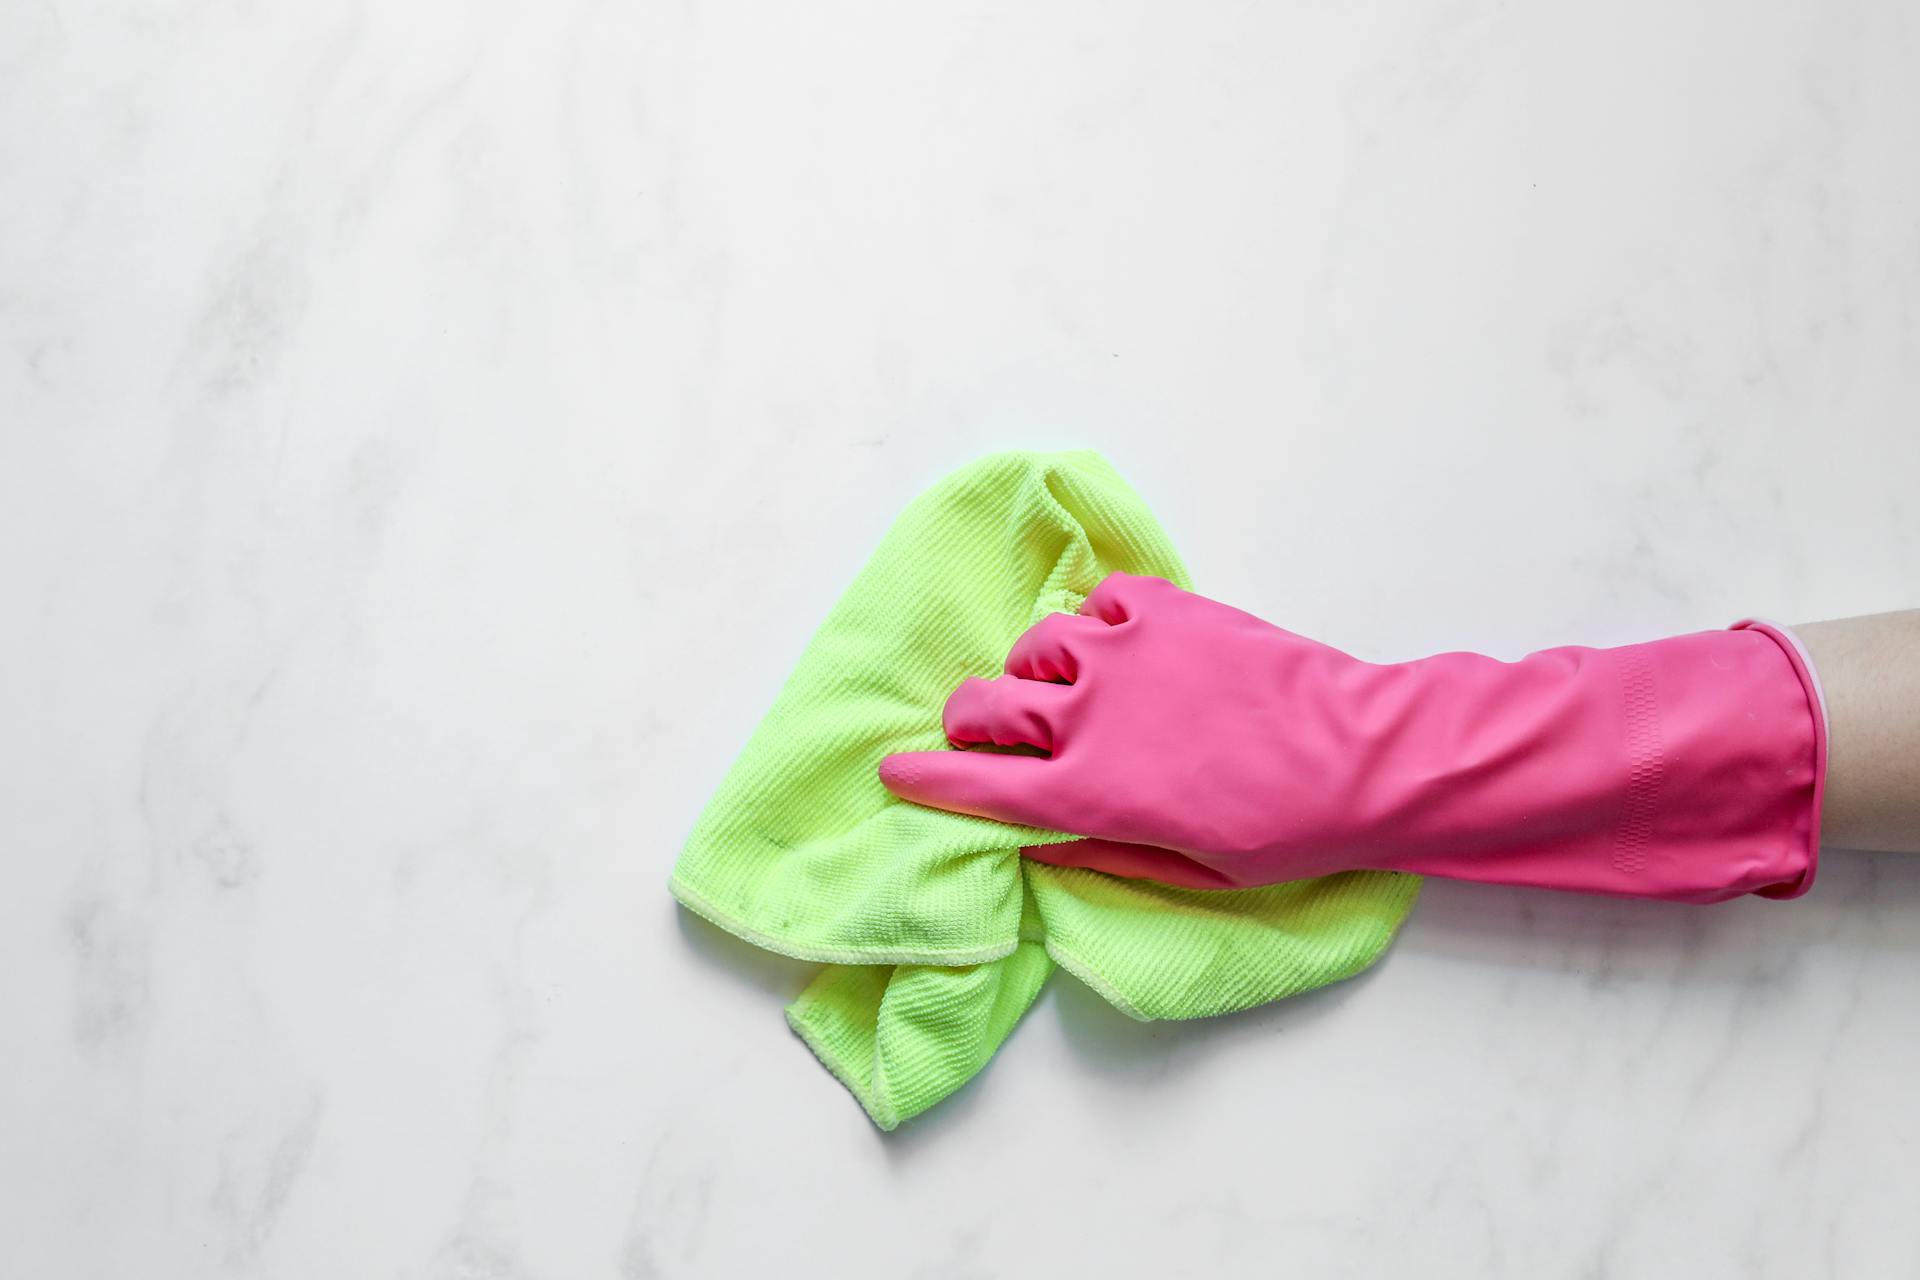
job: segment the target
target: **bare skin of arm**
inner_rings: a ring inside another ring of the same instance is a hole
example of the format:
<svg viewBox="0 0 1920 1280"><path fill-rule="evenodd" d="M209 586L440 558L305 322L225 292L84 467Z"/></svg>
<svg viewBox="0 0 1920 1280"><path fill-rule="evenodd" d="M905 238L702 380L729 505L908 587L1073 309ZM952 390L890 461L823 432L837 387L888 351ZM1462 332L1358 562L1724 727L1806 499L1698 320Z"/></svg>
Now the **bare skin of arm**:
<svg viewBox="0 0 1920 1280"><path fill-rule="evenodd" d="M1829 760L1822 821L1822 845L1851 849L1920 852L1920 609L1798 625L1792 629L1810 653L1826 698L1829 722Z"/></svg>

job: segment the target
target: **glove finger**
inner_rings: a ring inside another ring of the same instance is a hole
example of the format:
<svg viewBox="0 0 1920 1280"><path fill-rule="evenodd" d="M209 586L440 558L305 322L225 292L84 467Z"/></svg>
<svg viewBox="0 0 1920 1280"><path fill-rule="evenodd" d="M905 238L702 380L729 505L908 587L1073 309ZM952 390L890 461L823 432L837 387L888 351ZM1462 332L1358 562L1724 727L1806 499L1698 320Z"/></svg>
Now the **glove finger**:
<svg viewBox="0 0 1920 1280"><path fill-rule="evenodd" d="M1202 889L1226 889L1239 887L1221 871L1176 852L1152 846L1099 839L1086 839L1073 842L1023 848L1022 854L1032 860L1054 866L1090 869L1125 878L1151 880L1182 887Z"/></svg>
<svg viewBox="0 0 1920 1280"><path fill-rule="evenodd" d="M1055 612L1041 619L1018 638L1008 653L1005 664L1006 674L1033 681L1060 681L1070 683L1078 678L1080 667L1079 651L1098 634L1107 630L1107 625L1097 618Z"/></svg>
<svg viewBox="0 0 1920 1280"><path fill-rule="evenodd" d="M990 743L1003 746L1026 745L1052 752L1056 743L1055 724L1071 694L1068 686L1004 676L991 679L969 678L953 691L943 708L943 725L948 739L957 745Z"/></svg>
<svg viewBox="0 0 1920 1280"><path fill-rule="evenodd" d="M1152 595L1162 590L1177 590L1170 582L1160 578L1130 574L1116 571L1108 575L1083 601L1080 612L1083 616L1095 617L1111 625L1118 625L1139 614L1148 603Z"/></svg>
<svg viewBox="0 0 1920 1280"><path fill-rule="evenodd" d="M914 803L1020 825L1052 828L1059 815L1048 798L1047 775L1053 764L1044 758L982 752L937 751L898 753L883 758L878 768L880 780L893 794Z"/></svg>

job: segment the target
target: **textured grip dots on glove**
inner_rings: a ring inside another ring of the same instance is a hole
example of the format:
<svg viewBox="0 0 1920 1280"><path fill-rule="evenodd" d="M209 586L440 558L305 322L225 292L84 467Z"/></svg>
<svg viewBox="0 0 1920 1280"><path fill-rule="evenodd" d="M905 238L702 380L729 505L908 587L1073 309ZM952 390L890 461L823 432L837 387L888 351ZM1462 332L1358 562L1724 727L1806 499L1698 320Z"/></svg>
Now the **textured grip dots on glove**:
<svg viewBox="0 0 1920 1280"><path fill-rule="evenodd" d="M1664 770L1658 709L1653 666L1638 649L1630 647L1620 650L1620 672L1626 719L1625 733L1628 773L1621 823L1616 836L1613 863L1620 871L1631 874L1643 871L1647 865Z"/></svg>

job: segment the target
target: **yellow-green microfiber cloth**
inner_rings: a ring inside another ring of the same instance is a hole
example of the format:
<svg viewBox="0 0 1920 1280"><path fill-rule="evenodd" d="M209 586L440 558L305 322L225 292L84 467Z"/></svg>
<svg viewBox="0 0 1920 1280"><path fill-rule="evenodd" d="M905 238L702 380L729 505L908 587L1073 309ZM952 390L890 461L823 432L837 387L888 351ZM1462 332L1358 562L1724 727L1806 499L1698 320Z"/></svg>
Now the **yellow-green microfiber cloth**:
<svg viewBox="0 0 1920 1280"><path fill-rule="evenodd" d="M1386 947L1417 893L1418 877L1368 870L1250 890L1196 891L1023 861L1020 848L1079 838L926 808L897 799L880 784L875 767L887 753L944 748L940 711L947 694L967 676L997 674L1015 638L1049 612L1072 612L1108 573L1118 570L1190 584L1184 567L1141 499L1093 452L994 454L947 477L909 506L812 639L793 674L696 824L670 882L683 905L759 947L828 965L786 1011L792 1027L885 1130L947 1097L986 1065L1058 963L1135 1019L1185 1019L1245 1009L1356 974Z"/></svg>

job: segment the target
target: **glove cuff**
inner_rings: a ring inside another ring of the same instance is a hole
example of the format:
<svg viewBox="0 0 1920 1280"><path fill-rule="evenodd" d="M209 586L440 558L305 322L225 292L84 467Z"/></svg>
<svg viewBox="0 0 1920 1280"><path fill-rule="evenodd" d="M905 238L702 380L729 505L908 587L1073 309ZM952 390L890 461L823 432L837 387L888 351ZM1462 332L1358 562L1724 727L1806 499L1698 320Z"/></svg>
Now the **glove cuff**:
<svg viewBox="0 0 1920 1280"><path fill-rule="evenodd" d="M1801 896L1810 889L1817 871L1820 848L1820 831L1828 758L1829 717L1823 689L1809 651L1789 627L1763 619L1747 618L1734 623L1730 630L1752 630L1767 636L1778 644L1791 664L1806 696L1813 729L1813 781L1807 832L1807 859L1805 872L1793 882L1758 890L1760 896L1783 899Z"/></svg>
<svg viewBox="0 0 1920 1280"><path fill-rule="evenodd" d="M1542 651L1510 664L1462 654L1425 660L1394 736L1420 746L1428 758L1399 763L1390 776L1438 781L1394 797L1396 868L1483 881L1702 903L1752 894L1785 899L1806 893L1815 874L1826 756L1825 722L1811 669L1790 638L1769 624L1750 623L1606 650L1572 647Z"/></svg>

